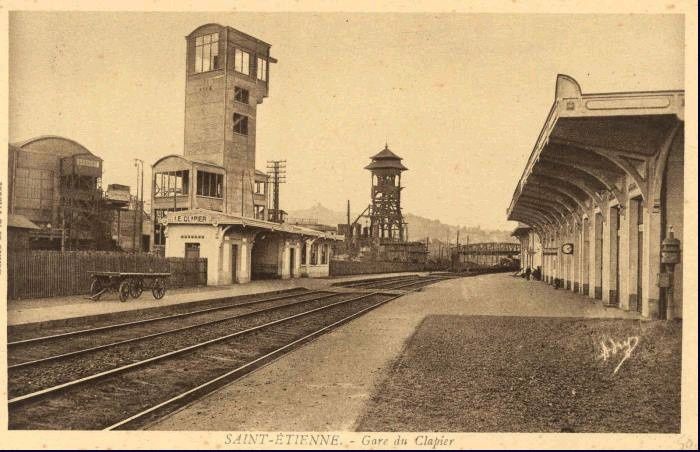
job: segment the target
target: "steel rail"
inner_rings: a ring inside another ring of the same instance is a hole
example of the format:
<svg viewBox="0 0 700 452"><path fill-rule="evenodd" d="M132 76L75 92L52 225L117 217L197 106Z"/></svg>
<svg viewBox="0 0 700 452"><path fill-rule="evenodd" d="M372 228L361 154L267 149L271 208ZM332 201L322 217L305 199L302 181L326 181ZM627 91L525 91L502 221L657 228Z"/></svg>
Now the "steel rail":
<svg viewBox="0 0 700 452"><path fill-rule="evenodd" d="M19 363L8 366L8 370L26 367L44 362L52 361L82 354L101 350L116 346L139 341L196 328L254 315L297 305L303 303L316 301L335 296L347 294L347 292L340 292L336 293L328 293L315 298L295 301L291 303L269 307L222 318L199 323L187 326L122 340L88 348L73 351ZM307 292L299 295L307 295ZM270 302L276 300L266 300Z"/></svg>
<svg viewBox="0 0 700 452"><path fill-rule="evenodd" d="M390 285L407 281L412 281L421 278L419 277L413 277L409 278L404 278L393 280L382 280L370 282L366 282L361 286L356 287L359 288L365 288L369 289L374 288L382 288L386 286L390 286Z"/></svg>
<svg viewBox="0 0 700 452"><path fill-rule="evenodd" d="M341 284L341 287L345 287L349 288L356 287L360 287L373 284L386 282L387 283L396 281L400 281L406 279L410 279L416 277L420 277L420 275L407 275L405 276L401 276L385 278L376 278L374 279L349 282L346 284Z"/></svg>
<svg viewBox="0 0 700 452"><path fill-rule="evenodd" d="M8 406L14 405L36 399L92 381L111 376L170 357L181 354L252 332L300 317L309 315L316 312L368 297L382 294L377 292L373 292L317 308L263 324L223 336L205 341L186 347L112 369L44 389L12 398L8 400Z"/></svg>
<svg viewBox="0 0 700 452"><path fill-rule="evenodd" d="M413 278L409 278L402 280L379 282L371 287L375 289L386 289L391 290L395 284L402 284L408 282L408 284L412 284L419 281L424 281L427 277L419 277ZM399 285L398 287L403 287L403 285Z"/></svg>
<svg viewBox="0 0 700 452"><path fill-rule="evenodd" d="M261 299L254 300L241 303L215 307L175 314L146 319L107 325L99 327L73 331L40 337L8 342L7 346L14 346L66 337L77 335L88 334L95 332L136 325L163 320L182 317L243 306L293 297L303 295L324 292L328 291L314 290L313 291L299 292ZM221 299L225 299L229 297L222 297Z"/></svg>
<svg viewBox="0 0 700 452"><path fill-rule="evenodd" d="M410 283L400 285L396 287L388 288L386 289L400 289L404 287L408 287L414 285L415 285L426 282L431 283L438 282L446 279L448 278L439 277L436 277L432 278L427 278L415 281L409 282Z"/></svg>
<svg viewBox="0 0 700 452"><path fill-rule="evenodd" d="M218 383L229 384L249 374L256 369L258 364L262 365L271 360L282 355L286 350L315 338L334 328L403 295L395 295L343 318L282 346L266 354L197 386L167 400L102 429L106 431L114 430L122 428L148 415L164 408L188 397L200 393L199 398L219 388ZM224 381L228 378L232 378L231 381ZM190 404L184 404L183 408Z"/></svg>

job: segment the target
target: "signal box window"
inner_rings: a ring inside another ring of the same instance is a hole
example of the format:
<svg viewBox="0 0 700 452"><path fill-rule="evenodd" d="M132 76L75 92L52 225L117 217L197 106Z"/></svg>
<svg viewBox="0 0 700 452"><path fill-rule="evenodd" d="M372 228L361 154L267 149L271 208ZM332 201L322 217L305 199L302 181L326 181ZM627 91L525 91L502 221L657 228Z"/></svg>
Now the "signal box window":
<svg viewBox="0 0 700 452"><path fill-rule="evenodd" d="M258 80L267 81L268 75L268 61L262 58L257 58L257 78Z"/></svg>
<svg viewBox="0 0 700 452"><path fill-rule="evenodd" d="M185 170L180 171L160 172L155 173L154 180L155 188L154 193L154 197L171 197L175 194L180 195L187 195L189 192L189 171Z"/></svg>
<svg viewBox="0 0 700 452"><path fill-rule="evenodd" d="M248 117L234 112L233 119L233 132L244 135L248 135Z"/></svg>
<svg viewBox="0 0 700 452"><path fill-rule="evenodd" d="M212 34L204 35L195 38L195 73L199 73L214 70L219 68L219 37L217 32Z"/></svg>
<svg viewBox="0 0 700 452"><path fill-rule="evenodd" d="M265 182L263 181L255 181L255 193L258 194L264 194L265 192Z"/></svg>
<svg viewBox="0 0 700 452"><path fill-rule="evenodd" d="M234 58L234 69L235 71L246 75L250 75L250 54L240 49L235 49Z"/></svg>
<svg viewBox="0 0 700 452"><path fill-rule="evenodd" d="M240 87L236 86L234 92L234 100L237 102L248 104L249 102L249 91Z"/></svg>
<svg viewBox="0 0 700 452"><path fill-rule="evenodd" d="M202 196L216 198L223 198L223 193L222 187L223 185L223 175L221 174L212 173L198 170L197 173L197 195Z"/></svg>
<svg viewBox="0 0 700 452"><path fill-rule="evenodd" d="M258 219L263 220L265 219L264 214L264 210L265 206L263 205L256 205L254 206L255 210L255 218Z"/></svg>

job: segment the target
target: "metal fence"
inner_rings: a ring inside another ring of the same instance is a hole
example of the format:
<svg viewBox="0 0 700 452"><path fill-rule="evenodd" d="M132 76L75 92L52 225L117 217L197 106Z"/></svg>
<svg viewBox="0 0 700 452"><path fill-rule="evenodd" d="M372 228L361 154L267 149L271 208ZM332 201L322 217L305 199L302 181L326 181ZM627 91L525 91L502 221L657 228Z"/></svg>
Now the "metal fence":
<svg viewBox="0 0 700 452"><path fill-rule="evenodd" d="M8 272L7 277L8 299L37 298L84 294L88 294L91 281L88 271L159 272L168 272L173 273L166 284L171 288L207 285L207 259L168 258L146 253L129 253L90 251L13 251L7 255Z"/></svg>

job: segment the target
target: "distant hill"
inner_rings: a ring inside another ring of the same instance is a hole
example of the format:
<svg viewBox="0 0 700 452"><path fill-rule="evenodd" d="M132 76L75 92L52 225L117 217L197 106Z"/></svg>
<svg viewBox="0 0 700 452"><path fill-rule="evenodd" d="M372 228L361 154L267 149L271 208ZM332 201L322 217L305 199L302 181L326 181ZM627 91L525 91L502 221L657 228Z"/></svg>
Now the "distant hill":
<svg viewBox="0 0 700 452"><path fill-rule="evenodd" d="M448 240L453 243L456 241L458 226L445 224L438 220L433 220L407 213L403 216L408 224L408 238L412 241L418 241L423 240L427 237L444 242ZM340 223L346 223L346 213L334 211L318 203L308 209L288 211L288 219L314 219L320 223L334 226ZM469 243L489 242L516 242L515 238L511 236L511 230L494 230L482 229L478 227L460 227L460 244L466 244L468 239ZM353 212L351 221L355 219L359 212Z"/></svg>

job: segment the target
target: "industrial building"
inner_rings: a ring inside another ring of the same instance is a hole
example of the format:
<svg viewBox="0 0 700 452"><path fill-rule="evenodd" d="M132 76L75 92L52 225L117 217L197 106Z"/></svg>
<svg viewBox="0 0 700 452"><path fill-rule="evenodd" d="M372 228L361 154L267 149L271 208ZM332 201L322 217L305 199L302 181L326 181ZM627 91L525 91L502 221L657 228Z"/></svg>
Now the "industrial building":
<svg viewBox="0 0 700 452"><path fill-rule="evenodd" d="M682 269L683 261L680 240L683 236L684 131L684 91L666 91L584 94L576 80L560 74L556 82L555 99L507 210L508 219L521 222L529 227L516 231L525 251L523 265L541 268L543 279L550 284L602 300L605 305L638 312L647 318L681 318L683 313Z"/></svg>
<svg viewBox="0 0 700 452"><path fill-rule="evenodd" d="M267 174L255 168L256 156L256 111L268 94L270 65L277 61L270 56L270 45L256 38L229 27L216 24L207 24L197 28L186 37L185 139L183 155L168 155L157 160L152 166L153 250L169 257L206 257L208 261L208 284L244 283L257 278L283 278L327 275L332 242L340 238L335 234L283 223L280 209L269 209L269 185Z"/></svg>
<svg viewBox="0 0 700 452"><path fill-rule="evenodd" d="M102 191L102 159L76 141L58 136L40 136L18 143L10 144L8 151L8 207L10 240L14 249L38 249L75 250L79 249L106 250L120 249L121 242L111 231L122 210L128 211L131 200L128 187L114 190ZM141 224L133 221L119 230L133 237L129 250L139 250L141 245ZM22 240L13 241L16 236Z"/></svg>

